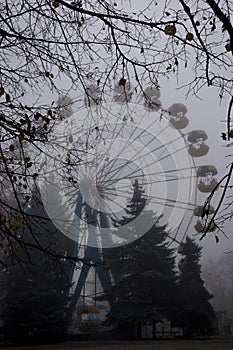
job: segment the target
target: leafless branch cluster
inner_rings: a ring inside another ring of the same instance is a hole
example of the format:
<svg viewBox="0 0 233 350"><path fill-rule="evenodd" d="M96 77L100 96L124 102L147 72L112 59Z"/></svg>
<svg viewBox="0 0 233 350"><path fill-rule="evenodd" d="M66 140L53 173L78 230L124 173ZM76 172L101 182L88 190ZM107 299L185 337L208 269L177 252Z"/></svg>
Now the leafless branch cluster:
<svg viewBox="0 0 233 350"><path fill-rule="evenodd" d="M56 121L60 119L59 106L54 103L54 95L66 95L71 91L77 91L77 96L88 91L88 84L95 84L100 88L101 99L108 99L110 90L116 82L123 78L131 84L136 92L140 93L145 85L158 85L159 78L179 73L179 69L186 69L192 72L192 77L185 90L191 94L198 94L204 86L215 87L219 92L220 100L224 97L230 101L228 111L226 136L229 141L231 135L232 87L232 74L233 30L231 19L233 3L229 1L202 0L196 1L171 0L162 2L148 1L144 4L127 1L118 2L101 0L58 1L24 0L5 0L0 3L0 140L1 203L0 224L1 231L6 223L13 207L22 218L30 196L32 183L37 180L38 174L34 166L35 160L31 159L29 149L39 149L39 144L45 142ZM14 203L10 203L6 193L9 189L14 198ZM19 189L23 189L23 202L19 198ZM17 241L17 237L13 235L11 239Z"/></svg>

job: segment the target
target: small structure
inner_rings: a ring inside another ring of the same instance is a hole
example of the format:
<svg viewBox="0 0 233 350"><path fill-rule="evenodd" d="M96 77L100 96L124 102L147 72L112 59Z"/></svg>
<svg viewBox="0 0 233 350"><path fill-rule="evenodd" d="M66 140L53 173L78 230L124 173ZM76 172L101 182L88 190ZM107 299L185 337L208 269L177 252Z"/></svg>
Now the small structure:
<svg viewBox="0 0 233 350"><path fill-rule="evenodd" d="M176 129L182 129L186 128L189 122L188 118L185 115L187 112L188 111L186 106L184 104L180 103L175 103L169 107L168 111L170 115L170 125Z"/></svg>
<svg viewBox="0 0 233 350"><path fill-rule="evenodd" d="M86 107L90 107L99 104L99 103L101 100L101 92L100 87L96 84L92 84L87 86L84 97L84 103Z"/></svg>
<svg viewBox="0 0 233 350"><path fill-rule="evenodd" d="M144 91L144 98L145 96L144 107L149 111L158 111L161 106L161 102L159 99L159 98L161 94L159 89L155 86L149 86L151 87L147 87Z"/></svg>
<svg viewBox="0 0 233 350"><path fill-rule="evenodd" d="M206 166L202 166L198 167L197 171L198 183L197 188L198 186L199 191L206 193L211 192L215 189L217 189L218 182L217 181L214 177L218 172L215 166L211 165L204 165Z"/></svg>
<svg viewBox="0 0 233 350"><path fill-rule="evenodd" d="M125 80L127 79L122 78L115 84L113 98L114 102L124 103L129 102L131 101L132 97L132 91L130 83Z"/></svg>
<svg viewBox="0 0 233 350"><path fill-rule="evenodd" d="M205 143L205 141L208 137L205 131L201 130L192 130L194 131L190 132L187 139L190 144L188 148L188 150L189 154L193 157L200 157L204 156L209 152L209 148Z"/></svg>
<svg viewBox="0 0 233 350"><path fill-rule="evenodd" d="M214 207L209 205L208 207L198 206L194 209L194 216L198 217L197 218L197 221L195 227L194 225L195 230L199 233L203 232L204 230L208 228L208 232L212 232L216 230L217 226L214 222L211 222L210 224L212 214L213 214L215 210Z"/></svg>
<svg viewBox="0 0 233 350"><path fill-rule="evenodd" d="M58 100L57 103L59 115L60 119L64 119L70 117L73 113L72 107L73 101L71 97L67 95L59 94Z"/></svg>

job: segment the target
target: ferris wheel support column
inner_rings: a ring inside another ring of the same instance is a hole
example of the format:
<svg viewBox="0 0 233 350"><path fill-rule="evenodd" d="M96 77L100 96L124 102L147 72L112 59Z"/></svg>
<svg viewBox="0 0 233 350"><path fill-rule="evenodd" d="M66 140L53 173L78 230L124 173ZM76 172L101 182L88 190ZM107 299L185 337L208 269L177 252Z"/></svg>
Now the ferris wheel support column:
<svg viewBox="0 0 233 350"><path fill-rule="evenodd" d="M70 287L72 283L74 273L76 265L75 262L70 269L69 273L68 282L68 287L65 292L65 296L69 296L70 291ZM76 206L75 213L78 217L81 217L82 206L82 202L83 200L81 192L79 192ZM73 242L72 257L77 258L78 254L78 249L79 243L78 245L78 240L74 241ZM78 228L79 230L79 227Z"/></svg>
<svg viewBox="0 0 233 350"><path fill-rule="evenodd" d="M99 278L99 279L104 291L108 290L111 286L111 278L109 270L102 267L104 262L101 256L99 248L96 246L92 246L94 242L97 243L97 230L96 225L97 215L97 211L91 209L89 205L85 202L85 212L88 225L88 240L83 259L83 263L77 284L69 307L70 313L72 315L86 281L90 269L93 265ZM79 200L77 204L77 208L76 212L81 214L81 210L83 203ZM74 249L78 246L76 242L74 244ZM76 257L78 254L78 250L76 250L75 255ZM74 268L72 268L72 275L73 277ZM105 222L107 225L107 220L105 217ZM81 194L79 198L82 198Z"/></svg>
<svg viewBox="0 0 233 350"><path fill-rule="evenodd" d="M108 220L105 214L101 212L100 215L100 227L105 227L105 228L109 227ZM112 276L115 284L119 283L122 279L122 277L118 274L114 272L112 272ZM101 250L103 251L102 252L103 262L107 264L109 263L109 259L110 258L106 257L106 248ZM104 246L111 246L110 244L112 241L109 235L103 238L105 238Z"/></svg>

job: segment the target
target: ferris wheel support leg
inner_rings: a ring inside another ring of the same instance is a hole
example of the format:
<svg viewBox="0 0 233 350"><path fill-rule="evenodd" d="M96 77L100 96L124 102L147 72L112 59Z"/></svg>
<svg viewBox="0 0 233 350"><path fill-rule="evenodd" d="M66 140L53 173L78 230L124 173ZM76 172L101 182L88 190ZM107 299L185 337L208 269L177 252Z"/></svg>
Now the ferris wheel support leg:
<svg viewBox="0 0 233 350"><path fill-rule="evenodd" d="M107 270L100 269L99 273L97 270L100 279L100 275L103 280L103 283L101 282L102 285L104 290L109 289L112 285L111 281L110 272L111 271ZM105 228L109 228L109 223L105 213L100 212L100 226ZM106 236L102 237L102 242L103 246L107 246L109 247L113 245L112 239L109 232ZM106 249L102 249L102 258L104 263L106 264L110 263L106 253ZM122 278L119 274L113 273L112 274L113 279L116 284L120 282Z"/></svg>
<svg viewBox="0 0 233 350"><path fill-rule="evenodd" d="M104 291L110 289L111 285L111 278L110 274L108 270L103 268L99 266L96 267L96 272L98 276Z"/></svg>
<svg viewBox="0 0 233 350"><path fill-rule="evenodd" d="M71 318L72 316L73 313L79 298L83 287L84 287L85 282L89 271L91 266L86 264L83 264L83 265L77 284L71 302L69 306L69 314Z"/></svg>
<svg viewBox="0 0 233 350"><path fill-rule="evenodd" d="M69 313L71 317L73 313L79 298L82 290L85 284L91 266L93 266L97 269L96 264L100 264L101 260L100 259L100 255L98 249L93 247L87 246L83 260L85 261L82 266L82 267L78 280L69 308ZM101 285L102 283L102 276L101 278Z"/></svg>
<svg viewBox="0 0 233 350"><path fill-rule="evenodd" d="M69 296L71 286L72 282L75 269L76 265L76 263L72 263L72 265L69 272L68 277L68 286L64 292L65 296ZM72 257L75 258L78 256L78 243L74 243L73 248L73 250Z"/></svg>
<svg viewBox="0 0 233 350"><path fill-rule="evenodd" d="M69 272L68 281L68 287L65 291L65 295L69 297L70 287L72 283L74 273L76 265L74 262L71 267ZM81 192L79 192L78 195L77 203L75 211L75 213L79 218L81 217L82 205L83 198ZM73 243L73 247L72 256L73 258L77 258L78 254L78 250L79 246L78 241L77 241ZM80 228L81 227L77 227L78 232Z"/></svg>

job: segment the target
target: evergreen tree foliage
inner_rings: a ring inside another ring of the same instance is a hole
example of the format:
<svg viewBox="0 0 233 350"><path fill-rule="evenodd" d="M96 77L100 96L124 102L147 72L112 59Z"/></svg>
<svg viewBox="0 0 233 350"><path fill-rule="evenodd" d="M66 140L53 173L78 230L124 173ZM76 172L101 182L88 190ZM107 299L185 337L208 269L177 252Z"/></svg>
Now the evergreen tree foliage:
<svg viewBox="0 0 233 350"><path fill-rule="evenodd" d="M157 322L165 318L171 318L175 311L176 303L176 276L174 270L174 259L172 249L168 248L166 240L167 236L165 226L159 226L159 220L152 211L147 214L154 219L154 225L146 234L129 244L108 250L108 258L110 262L110 267L112 271L121 276L121 281L113 286L102 298L109 301L111 308L107 316L107 323L128 324L138 324L144 321L152 321ZM126 214L120 222L115 222L116 227L131 223L132 230L136 230L133 219L139 215L145 206L146 200L142 187L136 180L133 186L133 195L125 210Z"/></svg>
<svg viewBox="0 0 233 350"><path fill-rule="evenodd" d="M34 344L41 343L58 342L64 339L64 334L67 328L69 320L66 313L68 299L66 291L68 290L69 280L70 262L53 259L42 251L38 250L25 250L23 249L18 252L17 260L13 261L2 273L2 289L3 295L1 308L2 330L2 337L4 342L10 344ZM30 230L32 230L29 235L28 228L21 232L28 243L33 243L33 236L40 237L40 244L42 248L48 248L57 255L67 253L71 250L72 242L56 229L48 218L40 199L39 195L36 191L33 196L32 207L27 211L31 221Z"/></svg>
<svg viewBox="0 0 233 350"><path fill-rule="evenodd" d="M213 331L214 319L214 314L213 309L210 303L212 296L206 289L204 285L204 282L201 276L201 268L200 261L202 249L196 244L194 240L189 237L187 237L185 242L182 247L182 257L179 264L180 274L179 280L180 294L180 302L181 300L178 316L174 323L174 324L183 328L183 332L185 336L190 337L197 335L205 335L209 334Z"/></svg>

